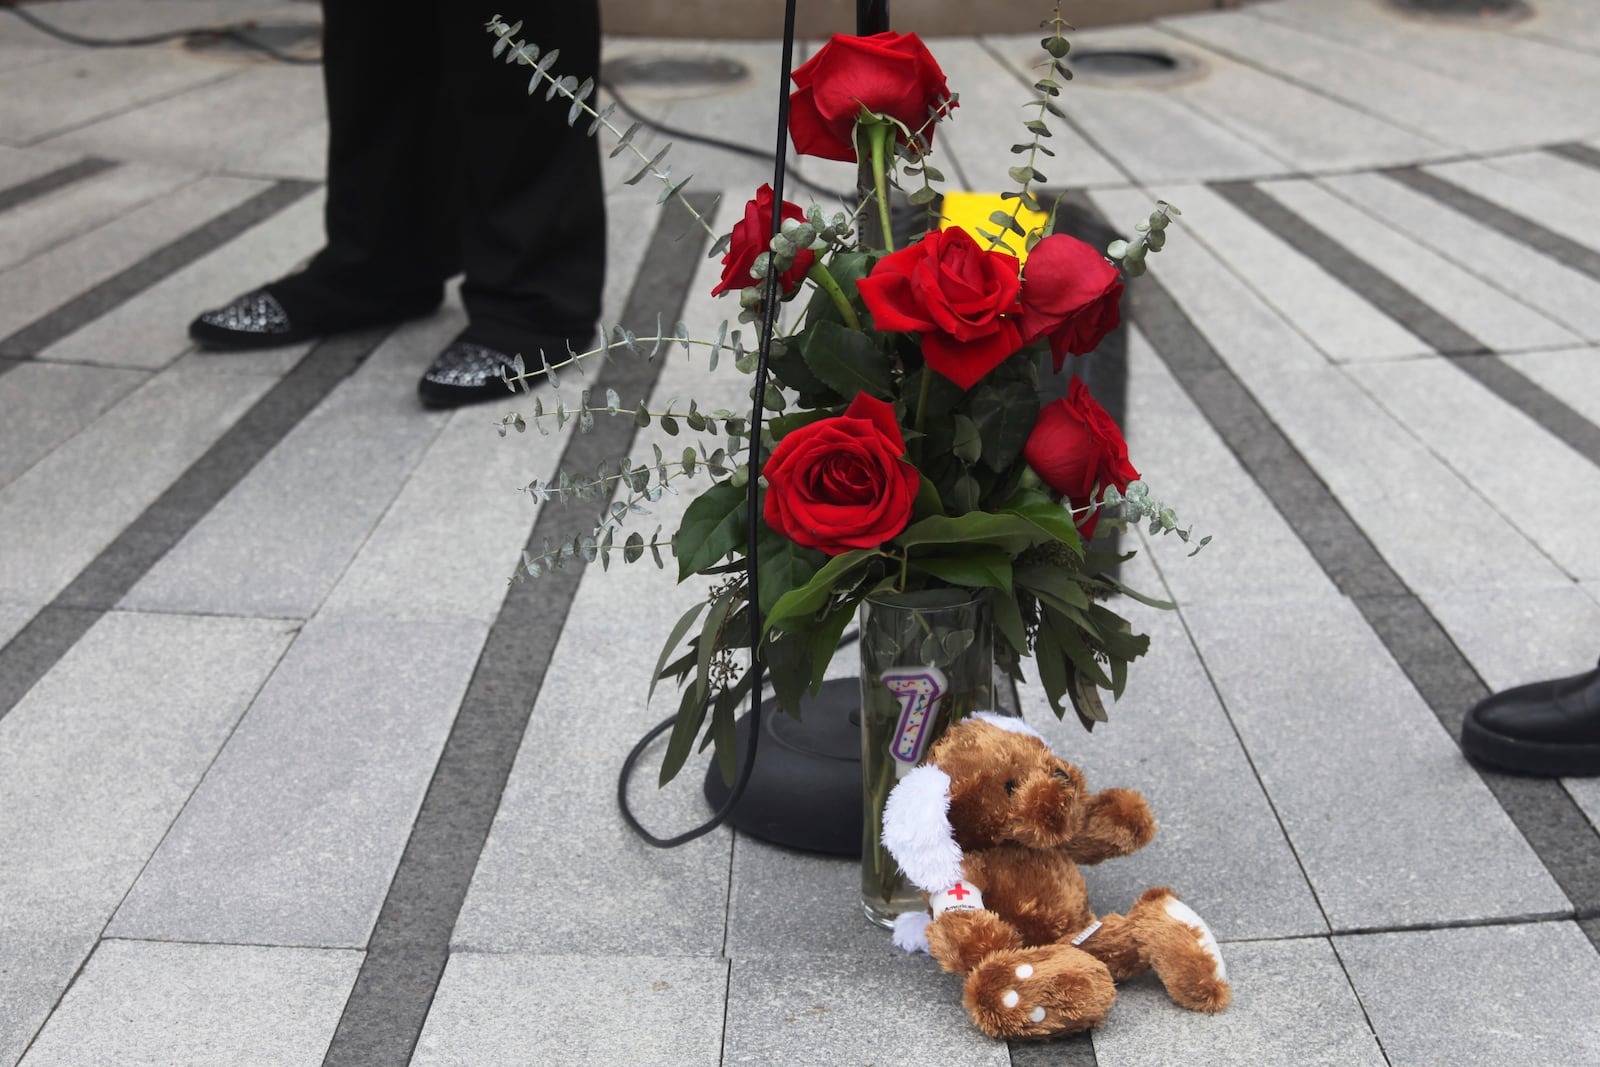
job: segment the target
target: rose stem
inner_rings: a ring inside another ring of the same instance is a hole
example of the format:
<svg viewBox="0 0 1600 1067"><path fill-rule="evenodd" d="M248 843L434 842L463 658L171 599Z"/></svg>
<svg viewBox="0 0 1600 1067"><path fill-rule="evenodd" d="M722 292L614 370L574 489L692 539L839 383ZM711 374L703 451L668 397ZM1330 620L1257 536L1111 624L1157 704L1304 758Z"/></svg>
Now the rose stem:
<svg viewBox="0 0 1600 1067"><path fill-rule="evenodd" d="M875 193L877 198L883 241L886 249L891 253L895 251L891 222L887 183L887 140L894 132L894 128L886 123L868 125L867 130L870 141Z"/></svg>
<svg viewBox="0 0 1600 1067"><path fill-rule="evenodd" d="M861 325L845 293L819 258L814 261L807 273L807 277L827 294L845 322L850 329L860 331Z"/></svg>

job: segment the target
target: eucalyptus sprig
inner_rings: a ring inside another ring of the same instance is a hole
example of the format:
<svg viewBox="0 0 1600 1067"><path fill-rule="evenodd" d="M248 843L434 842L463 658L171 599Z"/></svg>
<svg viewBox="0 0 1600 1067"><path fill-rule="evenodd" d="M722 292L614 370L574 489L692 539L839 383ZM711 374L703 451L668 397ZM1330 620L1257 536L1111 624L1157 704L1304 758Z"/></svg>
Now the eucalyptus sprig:
<svg viewBox="0 0 1600 1067"><path fill-rule="evenodd" d="M1073 28L1061 17L1061 9L1057 4L1053 17L1041 25L1052 28L1052 34L1040 41L1049 58L1040 65L1048 68L1047 73L1032 86L1039 95L1022 106L1037 108L1038 114L1023 124L1032 136L1028 142L1013 144L1010 149L1012 154L1028 154L1026 163L1009 168L1008 175L1020 185L1018 191L1002 193L1002 198L1015 201L1009 213L998 209L989 218L1002 232L994 233L978 228L977 233L989 241L989 249L1000 248L1015 253L1005 239L1008 233L1023 237L1025 249L1030 250L1048 232L1042 228L1025 228L1019 220L1023 209L1040 214L1046 213L1031 188L1036 183L1043 184L1049 179L1036 168L1039 154L1052 157L1057 154L1041 141L1053 136L1043 116L1047 113L1063 119L1067 115L1052 99L1060 94L1062 82L1071 80L1072 72L1060 61L1070 52L1070 42L1062 31Z"/></svg>
<svg viewBox="0 0 1600 1067"><path fill-rule="evenodd" d="M1147 269L1145 261L1147 253L1160 251L1164 247L1167 225L1182 211L1165 201L1158 201L1157 209L1150 214L1146 220L1136 224L1135 230L1138 235L1133 241L1119 239L1112 241L1107 248L1107 257L1120 262L1123 270L1130 277L1142 276Z"/></svg>

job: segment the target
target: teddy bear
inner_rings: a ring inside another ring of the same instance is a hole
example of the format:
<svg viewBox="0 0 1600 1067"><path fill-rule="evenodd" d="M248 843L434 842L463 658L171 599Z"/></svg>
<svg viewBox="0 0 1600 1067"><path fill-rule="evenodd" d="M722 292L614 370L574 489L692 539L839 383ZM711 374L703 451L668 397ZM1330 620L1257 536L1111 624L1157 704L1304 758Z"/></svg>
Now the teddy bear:
<svg viewBox="0 0 1600 1067"><path fill-rule="evenodd" d="M1123 914L1094 914L1079 866L1132 853L1149 842L1157 829L1143 795L1125 788L1090 792L1081 769L1055 755L1039 733L1019 719L983 712L957 722L931 748L928 759L899 781L887 798L882 839L906 876L928 896L930 910L898 917L894 943L909 951L928 951L944 970L965 976L963 1001L977 1027L995 1038L1045 1038L1101 1025L1116 996L1114 983L1152 968L1173 1001L1187 1009L1214 1013L1227 1007L1232 994L1218 944L1203 920L1168 888L1150 888Z"/></svg>

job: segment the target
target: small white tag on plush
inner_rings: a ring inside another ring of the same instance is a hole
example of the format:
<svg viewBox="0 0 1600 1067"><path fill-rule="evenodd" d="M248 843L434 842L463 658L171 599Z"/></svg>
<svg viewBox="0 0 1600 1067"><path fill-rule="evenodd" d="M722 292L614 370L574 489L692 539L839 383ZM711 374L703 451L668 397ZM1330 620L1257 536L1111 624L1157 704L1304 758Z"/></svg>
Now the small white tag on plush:
<svg viewBox="0 0 1600 1067"><path fill-rule="evenodd" d="M1090 925L1071 939L1071 944L1075 946L1079 946L1088 939L1101 928L1102 922L1097 920Z"/></svg>
<svg viewBox="0 0 1600 1067"><path fill-rule="evenodd" d="M929 895L933 917L937 918L947 911L969 911L980 910L984 907L981 893L977 887L964 881L957 881L947 889Z"/></svg>

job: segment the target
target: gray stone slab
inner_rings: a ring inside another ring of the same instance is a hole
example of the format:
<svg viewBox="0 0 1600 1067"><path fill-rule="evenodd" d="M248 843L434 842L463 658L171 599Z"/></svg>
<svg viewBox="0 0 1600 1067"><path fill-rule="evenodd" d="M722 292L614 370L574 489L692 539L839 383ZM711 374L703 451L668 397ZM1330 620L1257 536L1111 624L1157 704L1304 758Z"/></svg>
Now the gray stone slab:
<svg viewBox="0 0 1600 1067"><path fill-rule="evenodd" d="M1335 930L1553 914L1571 907L1540 861L1349 600L1323 599L1242 611L1221 603L1194 606L1184 611L1206 667Z"/></svg>
<svg viewBox="0 0 1600 1067"><path fill-rule="evenodd" d="M25 860L0 865L0 941L8 946L6 965L0 968L0 1063L13 1063L70 980L290 639L283 624L218 618L199 619L110 613L98 622L0 721L0 853Z"/></svg>
<svg viewBox="0 0 1600 1067"><path fill-rule="evenodd" d="M1538 311L1416 242L1313 182L1300 180L1263 183L1263 190L1401 286L1490 349L1499 352L1577 344L1577 336Z"/></svg>
<svg viewBox="0 0 1600 1067"><path fill-rule="evenodd" d="M758 959L773 956L810 956L871 957L889 951L889 932L868 922L861 911L861 861L856 858L827 856L784 849L741 833L735 835L725 955L735 960Z"/></svg>
<svg viewBox="0 0 1600 1067"><path fill-rule="evenodd" d="M279 444L126 595L125 604L153 609L309 618L327 596L444 422L444 414L421 410L410 390L401 393L387 383L350 381L339 387ZM231 382L233 376L204 376Z"/></svg>
<svg viewBox="0 0 1600 1067"><path fill-rule="evenodd" d="M0 488L0 527L7 531L6 551L0 554L0 597L43 603L53 598L222 434L272 384L270 379L167 372L150 379L7 486Z"/></svg>
<svg viewBox="0 0 1600 1067"><path fill-rule="evenodd" d="M1193 556L1193 547L1169 536L1148 539L1146 555L1158 565L1162 579L1180 604L1217 599L1332 594L1335 588L1307 548L1188 397L1137 328L1128 332L1128 416L1124 427L1131 457L1156 496L1175 508L1183 523L1195 525L1195 538L1211 535L1214 540Z"/></svg>
<svg viewBox="0 0 1600 1067"><path fill-rule="evenodd" d="M223 305L237 295L288 273L319 248L323 240L323 196L320 191L301 199L207 255L182 268L103 316L96 318L38 354L40 360L161 368L194 346L187 334L188 323L200 312ZM285 372L283 353L304 353L305 345L198 361L201 366L244 368L249 373Z"/></svg>
<svg viewBox="0 0 1600 1067"><path fill-rule="evenodd" d="M1491 167L1536 185L1544 186L1581 205L1588 205L1600 192L1600 171L1592 164L1593 156L1586 162L1571 158L1555 151L1544 151L1492 157L1486 161Z"/></svg>
<svg viewBox="0 0 1600 1067"><path fill-rule="evenodd" d="M172 191L193 179L191 172L149 164L127 164L79 182L73 182L0 214L0 272L45 250L94 229Z"/></svg>
<svg viewBox="0 0 1600 1067"><path fill-rule="evenodd" d="M153 251L188 232L211 217L236 206L268 187L259 181L227 177L203 177L182 188L179 194L159 199L90 233L58 246L0 274L0 339L9 336L77 295L121 272Z"/></svg>
<svg viewBox="0 0 1600 1067"><path fill-rule="evenodd" d="M1564 3L1543 3L1534 8L1530 18L1513 27L1517 33L1535 37L1567 47L1584 49L1593 52L1600 52L1600 20L1591 6L1581 3L1568 2Z"/></svg>
<svg viewBox="0 0 1600 1067"><path fill-rule="evenodd" d="M1529 1067L1600 1062L1600 1018L1592 1009L1600 995L1600 957L1574 923L1564 922L1376 934L1336 938L1335 945L1388 1057L1396 1065L1447 1063L1464 1067Z"/></svg>
<svg viewBox="0 0 1600 1067"><path fill-rule="evenodd" d="M0 144L0 190L8 189L40 177L72 163L73 159L71 154L38 149L25 149ZM0 69L4 69L5 57L12 54L11 49L0 49Z"/></svg>
<svg viewBox="0 0 1600 1067"><path fill-rule="evenodd" d="M316 66L275 64L234 71L225 79L206 83L197 91L177 93L74 129L44 142L46 147L90 152L115 158L161 160L173 165L209 171L217 170L319 180L326 176L325 157L314 145L325 140L323 83ZM178 70L215 72L219 68L211 60L190 60L173 64ZM294 138L294 151L287 151L287 138Z"/></svg>
<svg viewBox="0 0 1600 1067"><path fill-rule="evenodd" d="M1436 592L1464 585L1565 585L1571 580L1475 491L1351 380L1343 368L1307 365L1303 335L1262 309L1241 310L1261 302L1251 287L1217 265L1203 248L1187 247L1162 253L1167 262L1157 267L1172 295L1236 375L1333 492L1335 497L1414 592ZM1096 193L1096 200L1106 208L1127 215L1141 199L1135 194ZM1451 515L1451 523L1436 522L1436 515Z"/></svg>
<svg viewBox="0 0 1600 1067"><path fill-rule="evenodd" d="M1600 283L1518 241L1512 239L1399 182L1383 176L1370 174L1333 176L1320 179L1324 185L1382 219L1416 243L1439 253L1443 257L1588 339L1600 338Z"/></svg>
<svg viewBox="0 0 1600 1067"><path fill-rule="evenodd" d="M1026 39L996 38L981 42L946 38L936 42L936 56L961 102L949 119L938 127L935 146L936 159L947 151L953 156L957 171L946 170L947 178L963 177L968 190L997 192L1013 186L1005 170L1016 163L1009 147L1032 139L1023 126L1038 110L1024 106L1034 94L1030 87L1040 74L1033 66L1044 57L1037 34ZM1069 123L1053 119L1048 146L1057 156L1041 160L1040 167L1056 185L1076 187L1123 182L1127 178ZM1065 90L1066 106L1071 114L1078 85ZM1004 64L995 58L996 51L1005 58Z"/></svg>
<svg viewBox="0 0 1600 1067"><path fill-rule="evenodd" d="M111 935L153 939L353 947L365 946L486 633L475 623L409 623L321 619L306 626L124 902L110 928Z"/></svg>
<svg viewBox="0 0 1600 1067"><path fill-rule="evenodd" d="M1169 885L1202 915L1220 939L1254 939L1326 933L1327 924L1277 816L1178 616L1150 610L1135 615L1126 603L1121 608L1140 631L1151 635L1151 652L1132 666L1125 696L1108 707L1110 722L1087 734L1072 717L1058 722L1039 685L1023 686L1019 693L1025 718L1044 734L1058 753L1082 766L1093 789L1122 786L1144 793L1161 829L1152 843L1134 854L1085 870L1095 908L1102 912L1125 912L1148 887Z"/></svg>
<svg viewBox="0 0 1600 1067"><path fill-rule="evenodd" d="M48 48L41 46L30 46L6 43L0 45L0 71L11 71L62 60L69 49L64 46L53 48Z"/></svg>
<svg viewBox="0 0 1600 1067"><path fill-rule="evenodd" d="M1528 110L1523 102L1480 81L1466 80L1467 67L1457 77L1422 69L1401 56L1385 55L1320 36L1253 13L1223 12L1164 19L1161 26L1180 36L1365 111L1411 131L1469 150L1482 151L1568 139L1578 132L1566 107L1549 114Z"/></svg>
<svg viewBox="0 0 1600 1067"><path fill-rule="evenodd" d="M1377 1067L1388 1064L1330 943L1323 938L1224 944L1222 949L1235 995L1229 1008L1217 1016L1183 1011L1171 1003L1158 983L1148 976L1123 984L1105 1026L1094 1033L1094 1048L1099 1067L1166 1067L1173 1064L1220 1067L1242 1064L1294 1064L1306 1067Z"/></svg>
<svg viewBox="0 0 1600 1067"><path fill-rule="evenodd" d="M1442 358L1350 367L1350 375L1379 403L1473 487L1530 541L1541 548L1569 575L1580 578L1600 578L1600 556L1592 532L1600 522L1600 472L1584 457ZM1554 515L1531 512L1529 503L1541 499L1563 501Z"/></svg>
<svg viewBox="0 0 1600 1067"><path fill-rule="evenodd" d="M0 646L6 644L37 613L37 606L0 602Z"/></svg>
<svg viewBox="0 0 1600 1067"><path fill-rule="evenodd" d="M1541 160L1535 159L1519 168L1511 162L1497 168L1473 160L1429 165L1424 170L1550 229L1591 249L1600 249L1600 210L1590 201L1552 186L1539 176Z"/></svg>
<svg viewBox="0 0 1600 1067"><path fill-rule="evenodd" d="M72 437L149 377L138 371L83 367L67 367L25 362L0 377L0 485L9 484L64 441Z"/></svg>
<svg viewBox="0 0 1600 1067"><path fill-rule="evenodd" d="M70 0L46 0L36 6L35 14L53 26L78 34L96 37L138 36L171 32L201 25L213 26L245 19L285 20L299 5L278 0L164 0L131 8L117 0ZM9 19L0 24L0 41L64 49L71 47L19 20ZM303 15L301 21L315 18L315 12Z"/></svg>
<svg viewBox="0 0 1600 1067"><path fill-rule="evenodd" d="M961 1004L961 978L944 973L925 955L908 956L886 944L881 955L736 960L732 963L722 1064L769 1067L848 1063L895 1067L950 1063L984 1067L1004 1067L1010 1062L1006 1046L977 1031Z"/></svg>
<svg viewBox="0 0 1600 1067"><path fill-rule="evenodd" d="M169 95L193 89L213 89L217 83L238 75L238 70L190 59L174 60L174 51L142 49L104 50L75 49L51 63L0 71L0 134L8 143L22 145L38 142L54 134L109 116L140 108Z"/></svg>
<svg viewBox="0 0 1600 1067"><path fill-rule="evenodd" d="M1262 297L1312 343L1336 362L1365 361L1410 356L1430 351L1426 343L1331 276L1323 267L1279 238L1212 190L1195 185L1171 188L1164 196L1182 208L1183 237L1197 237L1253 287Z"/></svg>
<svg viewBox="0 0 1600 1067"><path fill-rule="evenodd" d="M1600 349L1585 347L1557 351L1515 354L1503 357L1506 363L1569 405L1589 421L1600 424L1600 377Z"/></svg>
<svg viewBox="0 0 1600 1067"><path fill-rule="evenodd" d="M1575 674L1591 669L1600 653L1600 607L1575 585L1564 589L1521 590L1513 588L1491 590L1461 589L1427 597L1428 608L1446 629L1490 689L1499 690L1540 680Z"/></svg>
<svg viewBox="0 0 1600 1067"><path fill-rule="evenodd" d="M534 1063L556 1067L631 1065L657 1067L718 1063L721 1049L728 962L712 959L455 954L450 959L410 1063L414 1067L517 1067Z"/></svg>
<svg viewBox="0 0 1600 1067"><path fill-rule="evenodd" d="M1564 779L1564 786L1592 825L1600 832L1600 778L1589 777Z"/></svg>
<svg viewBox="0 0 1600 1067"><path fill-rule="evenodd" d="M22 1062L25 1067L73 1067L88 1063L114 1063L131 1067L210 1067L221 1063L308 1067L320 1064L361 959L358 952L240 946L211 946L108 941L102 943Z"/></svg>

